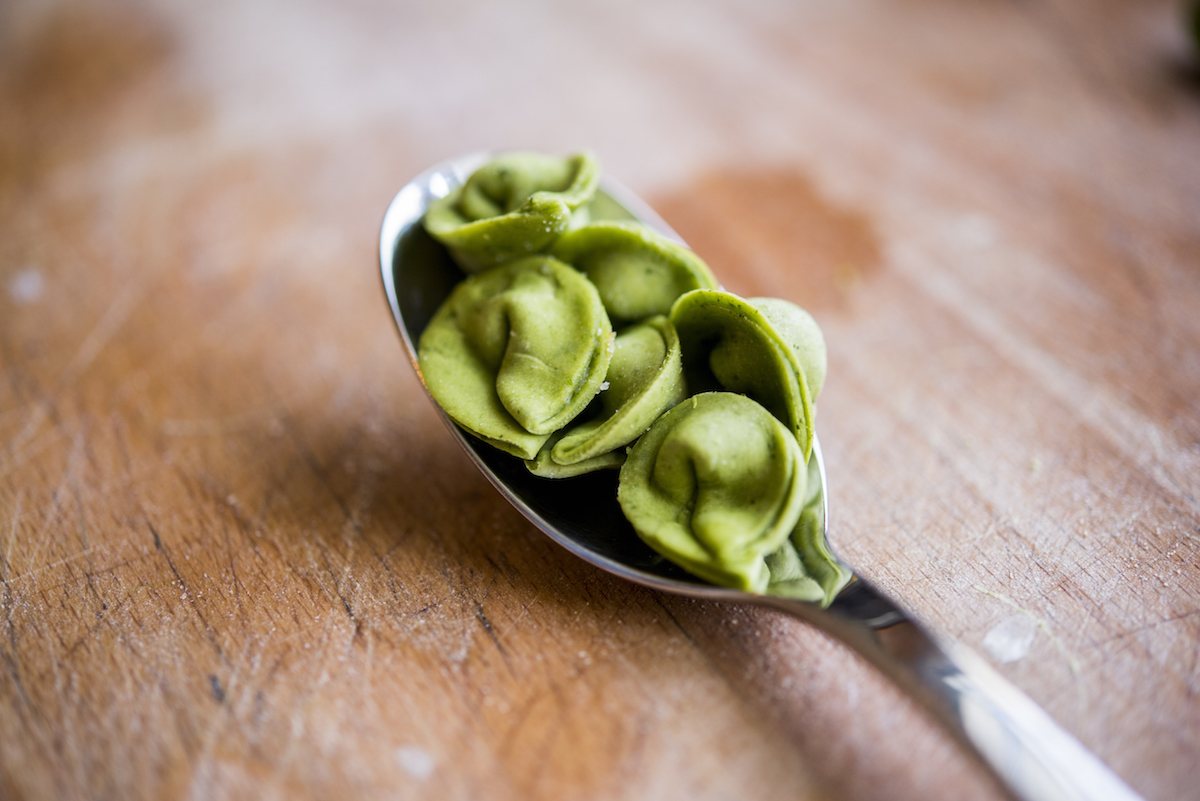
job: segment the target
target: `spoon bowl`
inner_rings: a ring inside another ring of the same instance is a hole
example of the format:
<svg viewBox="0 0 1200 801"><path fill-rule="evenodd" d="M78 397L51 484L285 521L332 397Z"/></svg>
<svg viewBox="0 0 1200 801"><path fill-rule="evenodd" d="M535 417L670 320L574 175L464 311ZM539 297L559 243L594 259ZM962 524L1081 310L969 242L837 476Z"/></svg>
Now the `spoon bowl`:
<svg viewBox="0 0 1200 801"><path fill-rule="evenodd" d="M616 500L616 476L611 470L565 480L547 480L530 474L523 462L465 433L435 404L454 437L495 488L541 531L578 557L616 576L657 590L703 599L768 606L806 621L849 644L928 709L964 747L994 775L1013 797L1030 800L1075 799L1130 801L1140 798L1122 780L1049 716L972 651L933 634L857 573L825 610L814 603L714 586L692 576L644 545L624 517ZM430 202L451 192L493 156L480 151L432 166L400 190L385 213L380 240L380 260L384 290L410 360L420 376L416 342L439 306L464 275L445 250L420 224ZM683 245L683 240L645 203L617 183L605 178L589 209L593 220L639 220ZM828 493L820 443L815 441L808 476L821 487L819 515L823 535L828 530Z"/></svg>

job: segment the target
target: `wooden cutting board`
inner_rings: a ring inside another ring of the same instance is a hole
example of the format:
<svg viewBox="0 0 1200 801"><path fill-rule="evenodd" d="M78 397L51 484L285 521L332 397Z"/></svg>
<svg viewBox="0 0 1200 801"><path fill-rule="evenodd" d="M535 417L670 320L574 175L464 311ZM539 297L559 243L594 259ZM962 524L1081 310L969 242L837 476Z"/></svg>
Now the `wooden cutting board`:
<svg viewBox="0 0 1200 801"><path fill-rule="evenodd" d="M1150 800L1192 797L1200 774L1200 77L1171 2L966 2L501 4L21 2L0 6L0 798L991 798L996 789L919 711L841 645L776 613L680 600L624 584L576 560L536 532L483 481L444 430L402 354L377 278L377 228L392 193L430 163L477 148L595 149L608 172L650 200L735 293L788 297L810 309L826 331L831 365L817 420L829 471L834 546L936 630L977 649Z"/></svg>

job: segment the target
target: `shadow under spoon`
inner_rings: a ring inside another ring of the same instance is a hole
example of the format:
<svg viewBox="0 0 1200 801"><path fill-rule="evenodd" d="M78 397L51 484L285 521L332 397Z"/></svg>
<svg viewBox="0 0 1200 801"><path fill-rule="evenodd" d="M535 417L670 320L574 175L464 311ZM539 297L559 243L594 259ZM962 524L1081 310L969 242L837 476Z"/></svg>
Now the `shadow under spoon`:
<svg viewBox="0 0 1200 801"><path fill-rule="evenodd" d="M1135 801L1141 797L1044 711L970 649L935 635L857 573L826 610L807 602L713 586L696 579L655 553L638 538L617 505L615 476L612 470L560 482L534 477L520 461L464 433L437 407L457 441L497 490L547 536L585 561L627 580L662 591L711 600L755 604L783 611L819 628L851 646L933 714L1015 797L1027 801ZM464 275L441 246L426 233L421 222L428 204L462 183L491 156L477 152L439 163L399 190L385 214L380 239L380 260L384 289L409 358L420 376L415 343L439 306ZM606 179L591 206L592 219L638 219L682 244L682 240L652 209L623 187ZM821 486L820 526L827 533L828 509L824 466L818 442L810 466Z"/></svg>

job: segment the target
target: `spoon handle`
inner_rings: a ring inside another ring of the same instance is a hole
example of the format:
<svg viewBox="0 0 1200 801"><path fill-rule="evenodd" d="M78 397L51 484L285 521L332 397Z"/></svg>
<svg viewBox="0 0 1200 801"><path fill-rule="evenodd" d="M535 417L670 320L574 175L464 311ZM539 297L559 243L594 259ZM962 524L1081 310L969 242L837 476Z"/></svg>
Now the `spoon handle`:
<svg viewBox="0 0 1200 801"><path fill-rule="evenodd" d="M876 631L858 620L816 609L812 605L781 599L764 599L765 604L814 624L849 644L932 712L962 742L1004 783L1013 796L1024 801L1143 801L1127 784L1034 702L967 647L937 638L896 609L895 616L904 618ZM864 588L877 594L884 604L887 599L864 582Z"/></svg>

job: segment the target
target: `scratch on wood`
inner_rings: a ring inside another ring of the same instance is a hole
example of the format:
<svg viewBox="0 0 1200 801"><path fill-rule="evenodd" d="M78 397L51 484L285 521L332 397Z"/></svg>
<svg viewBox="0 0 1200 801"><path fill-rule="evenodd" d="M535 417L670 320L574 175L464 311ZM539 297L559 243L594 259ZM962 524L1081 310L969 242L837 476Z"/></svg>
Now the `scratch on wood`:
<svg viewBox="0 0 1200 801"><path fill-rule="evenodd" d="M10 464L5 469L6 473L20 466L25 460L17 461L24 447L36 434L41 425L48 416L48 402L42 401L36 403L24 425L8 444Z"/></svg>
<svg viewBox="0 0 1200 801"><path fill-rule="evenodd" d="M214 630L201 610L195 596L178 570L169 552L164 545L159 534L153 525L147 520L147 526L152 534L156 550L163 556L169 568L186 595L186 599L203 625L207 638L217 654L225 662L229 664L229 660L218 641Z"/></svg>
<svg viewBox="0 0 1200 801"><path fill-rule="evenodd" d="M85 507L82 497L83 493L79 481L77 465L87 446L84 430L79 430L76 434L75 445L68 459L67 479L75 506L77 521L77 532L83 558L87 559L91 551L90 536ZM88 569L84 571L85 584L92 598L98 603L103 603L103 598L94 580L89 559Z"/></svg>
<svg viewBox="0 0 1200 801"><path fill-rule="evenodd" d="M19 443L15 446L16 450L10 452L8 460L0 469L0 477L13 473L28 463L42 452L59 443L64 436L62 430L56 429L32 438L29 442Z"/></svg>
<svg viewBox="0 0 1200 801"><path fill-rule="evenodd" d="M1162 626L1187 620L1200 616L1200 609L1193 609L1188 611L1177 614L1143 625L1123 631L1113 636L1097 644L1105 644L1115 642Z"/></svg>
<svg viewBox="0 0 1200 801"><path fill-rule="evenodd" d="M0 654L21 700L19 713L24 720L26 709L36 717L36 709L32 704L23 684L16 657L19 652L17 638L16 626L13 616L13 605L12 586L7 577L10 561L12 542L10 537L8 553L2 566L4 571L4 610L9 650L0 648ZM15 538L16 519L19 515L21 494L18 493L17 513L14 517L12 538Z"/></svg>
<svg viewBox="0 0 1200 801"><path fill-rule="evenodd" d="M144 280L136 280L125 285L113 300L93 329L84 339L75 355L58 379L61 385L68 385L86 370L93 362L110 340L125 322L144 294L146 286Z"/></svg>
<svg viewBox="0 0 1200 801"><path fill-rule="evenodd" d="M219 518L221 525L227 560L232 581L231 585L233 589L234 603L238 608L242 610L242 592L243 586L237 570L235 554L230 536L229 528L224 513ZM234 517L235 523L239 523L239 519L235 512ZM247 533L242 529L244 535Z"/></svg>
<svg viewBox="0 0 1200 801"><path fill-rule="evenodd" d="M106 626L112 628L112 624L106 613L112 610L123 608L124 600L128 600L128 596L110 607L106 602L95 614L95 621L86 627L83 633L68 647L65 642L61 643L63 649L63 654L59 661L65 662L72 658L79 648L92 639L101 627Z"/></svg>
<svg viewBox="0 0 1200 801"><path fill-rule="evenodd" d="M11 523L9 538L4 559L2 564L0 564L0 579L3 579L7 584L11 561L12 552L17 536L18 523L21 517L23 498L23 490L19 488L17 492L16 501Z"/></svg>
<svg viewBox="0 0 1200 801"><path fill-rule="evenodd" d="M349 619L356 624L356 632L358 625L358 621L347 598L343 593L341 587L341 583L335 573L329 560L327 550L322 547L320 553L326 571L329 575L333 586L334 592L341 602L346 613ZM348 575L350 571L348 564L342 574Z"/></svg>
<svg viewBox="0 0 1200 801"><path fill-rule="evenodd" d="M996 599L1009 606L1018 612L1030 618L1049 638L1066 662L1072 674L1081 693L1086 691L1083 683L1080 664L1076 658L1065 645L1058 636L1051 631L1047 622L1002 593L989 590L976 584L973 589L985 595Z"/></svg>
<svg viewBox="0 0 1200 801"><path fill-rule="evenodd" d="M45 572L88 556L98 550L104 550L104 546L92 546L85 550L59 560L8 578L2 578L7 583L13 583L25 580L41 574ZM129 564L128 560L125 564Z"/></svg>
<svg viewBox="0 0 1200 801"><path fill-rule="evenodd" d="M477 601L475 602L476 612L476 618L489 638L497 649L505 663L511 669L507 652L498 637L491 622L488 618L483 609L482 604Z"/></svg>
<svg viewBox="0 0 1200 801"><path fill-rule="evenodd" d="M35 536L31 538L36 544L35 549L25 560L26 571L31 570L40 560L51 538L46 535L51 525L56 522L62 513L62 507L59 501L60 496L66 490L67 472L65 470L59 485L51 494L51 513L46 515L41 527Z"/></svg>
<svg viewBox="0 0 1200 801"><path fill-rule="evenodd" d="M13 618L13 599L11 583L6 578L3 582L4 592L4 611L9 649L0 647L0 656L16 690L20 701L17 712L25 723L27 714L40 723L40 716L23 683L17 658L19 651L16 623ZM4 569L7 576L8 562L6 557Z"/></svg>

